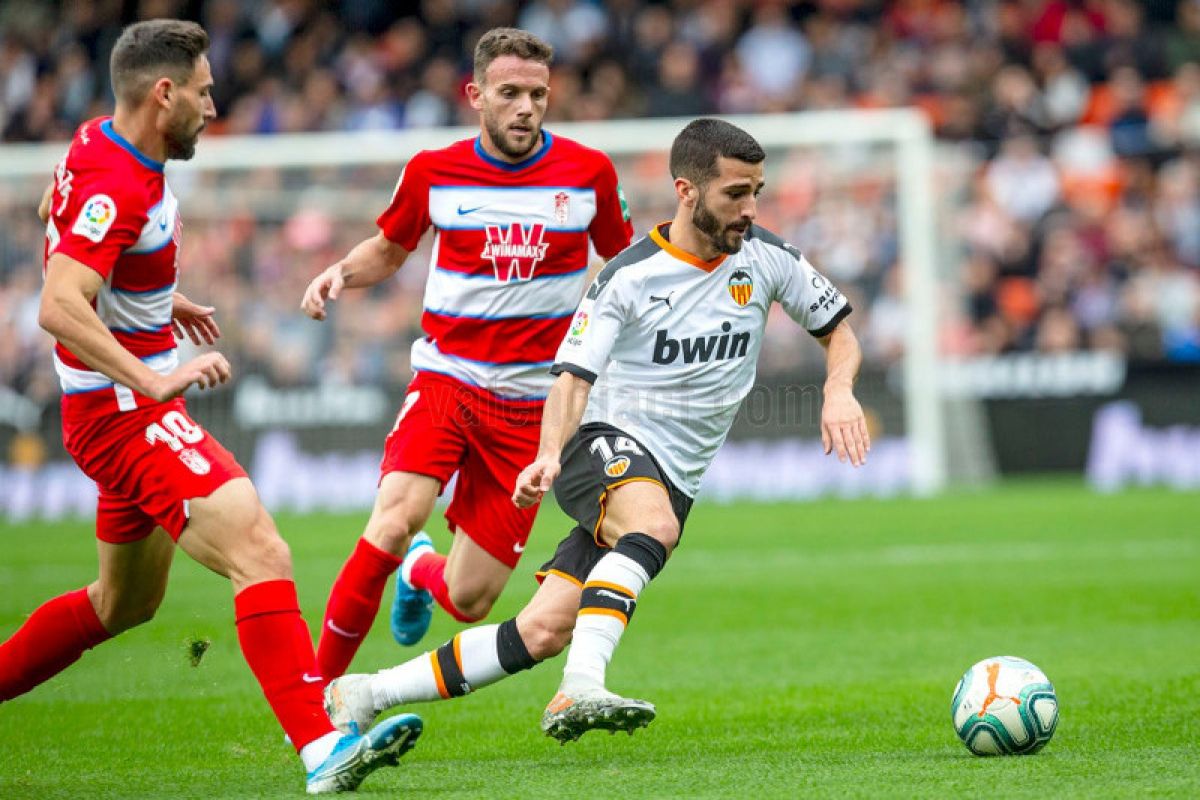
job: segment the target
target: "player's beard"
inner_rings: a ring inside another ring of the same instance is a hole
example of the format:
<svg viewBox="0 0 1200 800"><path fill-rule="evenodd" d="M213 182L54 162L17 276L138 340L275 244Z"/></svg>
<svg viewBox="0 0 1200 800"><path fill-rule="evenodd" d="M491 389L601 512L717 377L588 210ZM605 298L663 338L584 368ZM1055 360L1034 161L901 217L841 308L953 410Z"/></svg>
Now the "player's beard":
<svg viewBox="0 0 1200 800"><path fill-rule="evenodd" d="M536 146L540 138L540 126L532 127L531 136L528 144L523 147L518 146L508 140L508 132L493 116L485 113L483 119L484 125L492 142L497 149L506 156L512 159L519 160L524 158L530 154Z"/></svg>
<svg viewBox="0 0 1200 800"><path fill-rule="evenodd" d="M198 139L205 126L203 122L194 130L190 130L193 124L184 118L177 123L169 126L165 133L165 140L168 159L183 160L190 160L194 155Z"/></svg>
<svg viewBox="0 0 1200 800"><path fill-rule="evenodd" d="M743 241L742 236L737 235L733 229L733 224L727 225L723 224L704 203L703 191L702 190L692 216L692 223L700 232L708 238L716 250L720 253L731 255L740 251Z"/></svg>

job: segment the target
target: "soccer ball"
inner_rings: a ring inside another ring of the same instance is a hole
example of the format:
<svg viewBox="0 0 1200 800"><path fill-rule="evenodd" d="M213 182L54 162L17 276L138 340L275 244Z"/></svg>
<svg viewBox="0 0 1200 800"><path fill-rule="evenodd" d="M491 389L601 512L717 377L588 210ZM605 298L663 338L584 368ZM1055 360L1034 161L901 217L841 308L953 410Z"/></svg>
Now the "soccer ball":
<svg viewBox="0 0 1200 800"><path fill-rule="evenodd" d="M1020 755L1036 753L1053 737L1058 718L1058 703L1054 687L1040 669L1026 660L1010 656L1000 656L983 660L970 667L959 681L952 696L951 711L955 731L967 748L976 755Z"/></svg>

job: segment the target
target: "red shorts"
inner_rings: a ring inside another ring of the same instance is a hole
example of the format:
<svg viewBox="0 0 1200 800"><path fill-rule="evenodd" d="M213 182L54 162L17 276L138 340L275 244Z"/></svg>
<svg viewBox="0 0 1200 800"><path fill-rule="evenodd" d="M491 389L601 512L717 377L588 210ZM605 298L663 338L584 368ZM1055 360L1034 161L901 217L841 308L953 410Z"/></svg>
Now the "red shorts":
<svg viewBox="0 0 1200 800"><path fill-rule="evenodd" d="M95 533L100 540L116 544L133 542L147 537L159 525L176 541L188 522L188 499L205 497L233 478L247 476L232 454L189 417L182 397L168 402L127 412L92 416L74 416L63 410L63 445L86 475L97 483L99 495Z"/></svg>
<svg viewBox="0 0 1200 800"><path fill-rule="evenodd" d="M453 532L464 532L483 549L510 568L518 564L536 516L537 506L519 510L511 500L518 474L534 460L538 447L543 402L505 402L486 392L435 373L418 373L409 387L396 424L386 440L381 475L399 471L431 476L445 485L457 470L458 478L446 518Z"/></svg>

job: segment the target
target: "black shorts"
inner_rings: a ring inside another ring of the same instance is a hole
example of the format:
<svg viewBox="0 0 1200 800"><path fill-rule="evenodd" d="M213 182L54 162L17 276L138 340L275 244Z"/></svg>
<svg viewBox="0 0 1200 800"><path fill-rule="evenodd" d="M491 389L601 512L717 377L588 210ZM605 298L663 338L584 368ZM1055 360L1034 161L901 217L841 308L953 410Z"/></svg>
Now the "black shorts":
<svg viewBox="0 0 1200 800"><path fill-rule="evenodd" d="M693 500L671 482L645 447L619 429L605 423L590 423L580 427L564 448L561 472L555 483L555 496L559 506L578 524L560 544L552 558L541 567L537 574L539 582L548 574L557 574L582 585L591 570L609 548L599 542L598 533L605 514L605 505L609 490L633 481L648 481L659 484L666 490L682 533Z"/></svg>

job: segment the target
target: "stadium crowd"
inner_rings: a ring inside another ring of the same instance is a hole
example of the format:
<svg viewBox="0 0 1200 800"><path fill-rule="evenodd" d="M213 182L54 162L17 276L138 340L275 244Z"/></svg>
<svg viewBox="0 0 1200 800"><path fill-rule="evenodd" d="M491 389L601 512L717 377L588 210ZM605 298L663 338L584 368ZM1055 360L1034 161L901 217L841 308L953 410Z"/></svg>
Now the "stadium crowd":
<svg viewBox="0 0 1200 800"><path fill-rule="evenodd" d="M946 256L943 266L948 290L941 346L955 355L1112 348L1144 360L1200 361L1200 0L810 0L803 2L512 0L344 0L39 2L11 0L0 5L0 130L4 143L66 140L80 121L111 111L106 55L124 23L167 15L197 19L209 30L219 118L207 135L418 128L477 123L462 94L476 37L496 25L518 25L548 39L557 49L548 127L558 121L918 105L929 114L945 152L968 153L970 168L958 181L942 175ZM276 215L226 210L206 217L185 200L184 288L218 307L228 351L242 375L259 371L276 384L407 380L408 343L419 334L420 299L427 262L407 264L399 279L369 293L347 293L332 325L314 325L296 309L305 283L370 230L397 173L392 167L355 172L353 182L376 191L353 220L295 205ZM762 221L793 241L850 292L868 360L893 361L902 353L904 319L890 183L854 175L833 189L803 190L821 159L791 156L769 190L778 209ZM40 400L56 396L47 340L35 324L42 233L32 214L37 190L0 187L0 374L6 386ZM219 187L227 197L257 197L349 176L250 171ZM764 348L766 371L795 368L794 329L782 323ZM663 216L663 198L648 202L618 159L639 233Z"/></svg>

